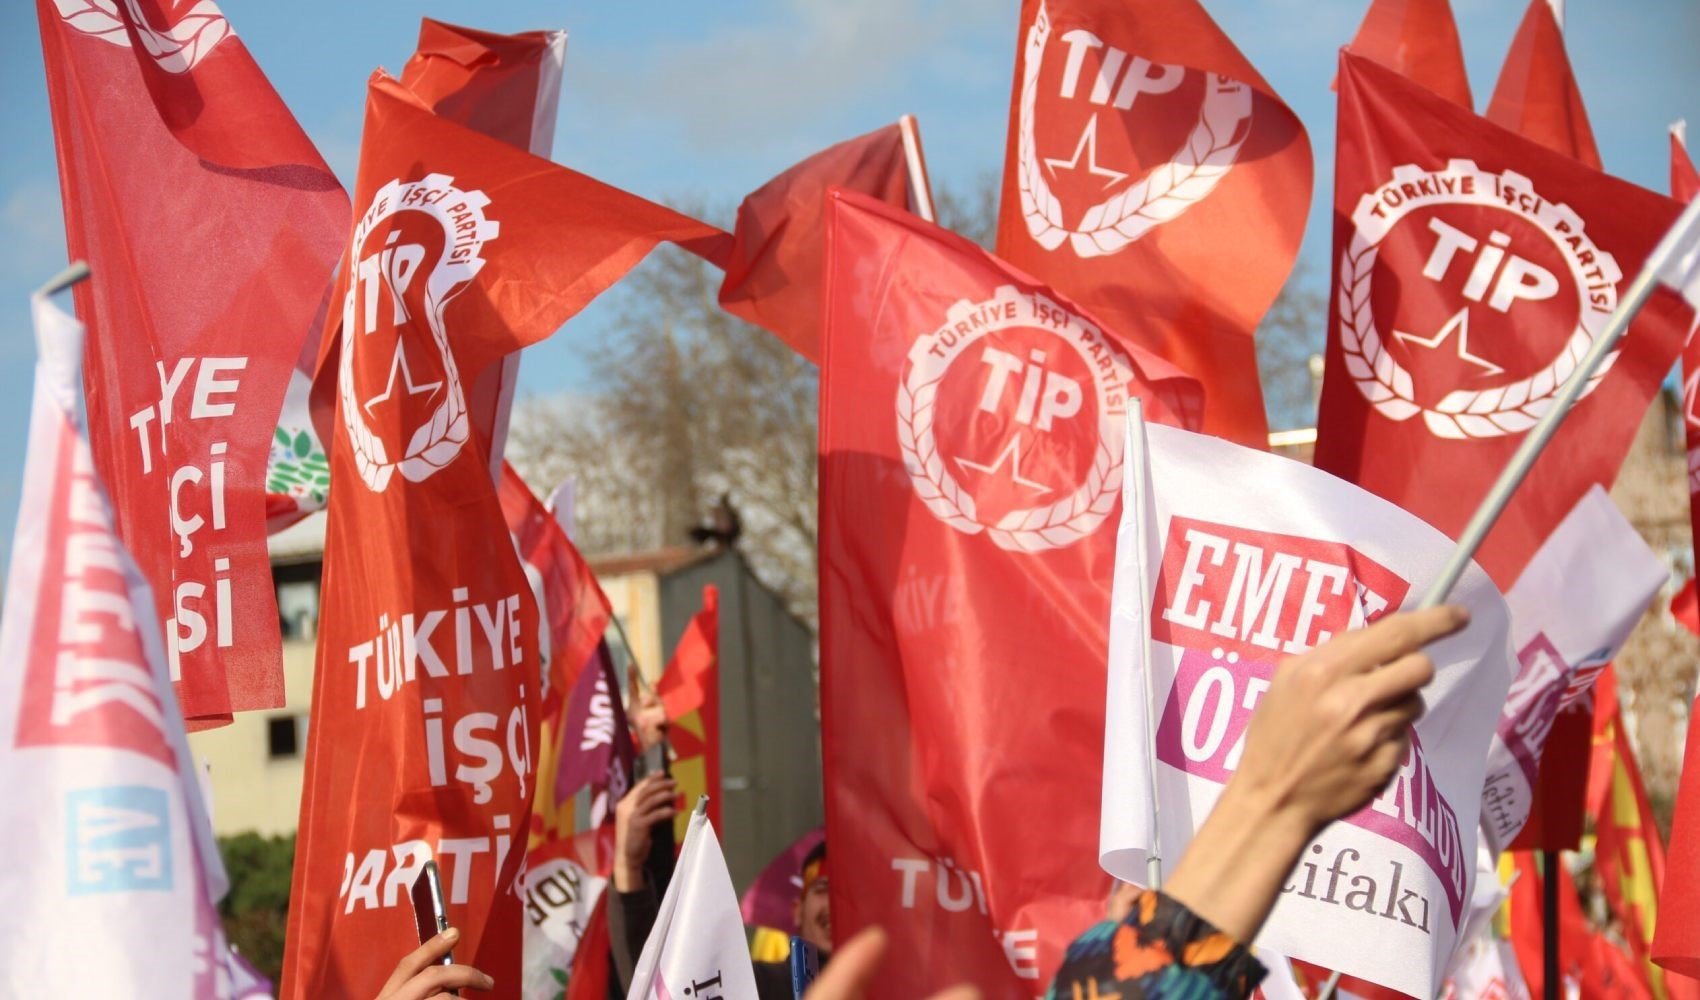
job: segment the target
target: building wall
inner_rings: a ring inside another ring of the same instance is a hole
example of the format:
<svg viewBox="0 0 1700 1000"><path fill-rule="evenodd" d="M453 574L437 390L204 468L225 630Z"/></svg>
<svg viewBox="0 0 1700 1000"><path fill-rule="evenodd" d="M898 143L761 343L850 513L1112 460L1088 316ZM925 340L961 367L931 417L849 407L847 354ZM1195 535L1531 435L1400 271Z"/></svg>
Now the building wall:
<svg viewBox="0 0 1700 1000"><path fill-rule="evenodd" d="M809 630L786 611L782 602L756 579L741 556L730 551L659 579L663 647L671 651L700 607L703 585L714 584L720 589L720 654L723 847L735 886L745 887L774 856L822 820L821 767L813 643Z"/></svg>
<svg viewBox="0 0 1700 1000"><path fill-rule="evenodd" d="M313 641L285 641L283 645L286 708L274 711L238 713L230 725L189 735L192 755L210 767L212 822L219 836L252 830L267 835L292 833L297 827L315 652ZM270 730L273 725L294 728L294 753L283 756L273 756Z"/></svg>

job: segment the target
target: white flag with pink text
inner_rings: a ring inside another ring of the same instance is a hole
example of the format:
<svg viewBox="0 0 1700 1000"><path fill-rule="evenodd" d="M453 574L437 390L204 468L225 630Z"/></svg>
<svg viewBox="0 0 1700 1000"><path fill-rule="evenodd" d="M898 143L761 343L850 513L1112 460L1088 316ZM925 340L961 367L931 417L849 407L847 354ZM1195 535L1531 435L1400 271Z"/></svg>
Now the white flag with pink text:
<svg viewBox="0 0 1700 1000"><path fill-rule="evenodd" d="M1414 607L1451 552L1454 543L1415 516L1327 473L1284 458L1174 428L1144 424L1134 414L1127 437L1126 481L1112 597L1100 852L1105 870L1126 881L1145 882L1145 859L1155 846L1171 870L1239 763L1249 718L1283 660L1394 611ZM1505 602L1484 573L1472 564L1449 598L1472 611L1466 630L1429 647L1437 678L1423 691L1428 713L1415 726L1411 753L1384 793L1367 807L1329 826L1305 849L1256 945L1415 996L1436 995L1471 895L1485 755L1512 675ZM1148 680L1155 734L1145 718ZM1150 815L1154 779L1159 821Z"/></svg>
<svg viewBox="0 0 1700 1000"><path fill-rule="evenodd" d="M40 350L19 514L0 630L0 896L0 996L186 998L226 1000L237 990L214 902L225 891L225 878L203 805L148 588L113 530L113 514L77 417L83 327L47 299L33 301Z"/></svg>

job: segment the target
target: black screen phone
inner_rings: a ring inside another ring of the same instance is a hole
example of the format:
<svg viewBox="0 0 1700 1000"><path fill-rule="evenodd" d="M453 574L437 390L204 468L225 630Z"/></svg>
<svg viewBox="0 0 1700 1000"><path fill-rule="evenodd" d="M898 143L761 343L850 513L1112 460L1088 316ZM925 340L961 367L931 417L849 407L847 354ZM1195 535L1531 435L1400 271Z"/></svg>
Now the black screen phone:
<svg viewBox="0 0 1700 1000"><path fill-rule="evenodd" d="M434 860L427 860L412 885L410 893L419 943L423 944L449 927L438 865ZM453 964L452 955L446 953L437 963L444 965Z"/></svg>

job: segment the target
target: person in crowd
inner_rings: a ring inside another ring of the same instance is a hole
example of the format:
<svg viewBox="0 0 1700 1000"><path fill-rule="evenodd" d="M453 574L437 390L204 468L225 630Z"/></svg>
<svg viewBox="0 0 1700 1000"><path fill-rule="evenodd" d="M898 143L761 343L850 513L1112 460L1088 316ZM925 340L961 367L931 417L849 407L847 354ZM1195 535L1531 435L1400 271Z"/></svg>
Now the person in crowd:
<svg viewBox="0 0 1700 1000"><path fill-rule="evenodd" d="M672 823L676 812L677 783L665 773L657 772L642 777L615 807L615 847L607 915L614 970L620 996L628 995L635 967L658 914L660 901L666 889L664 872L670 873L671 865L661 865L653 858L656 826ZM671 850L672 837L663 838Z"/></svg>
<svg viewBox="0 0 1700 1000"><path fill-rule="evenodd" d="M826 843L822 842L809 852L800 868L801 887L794 905L794 913L799 937L818 950L823 971L833 953ZM756 961L753 966L759 1000L789 1000L793 995L789 963Z"/></svg>
<svg viewBox="0 0 1700 1000"><path fill-rule="evenodd" d="M1249 997L1266 972L1245 946L1256 936L1305 846L1329 823L1364 807L1390 780L1410 750L1411 726L1423 713L1421 690L1434 676L1433 664L1421 648L1466 626L1469 614L1462 608L1444 607L1391 615L1283 662L1250 722L1243 760L1161 890L1139 890L1127 915L1089 929L1071 944L1049 992L1053 1000L1092 996L1145 1000ZM617 968L622 945L630 955L622 970L625 990L664 890L645 875L653 824L671 819L676 788L670 778L654 774L640 781L617 808L614 889L609 912ZM454 944L453 928L401 959L379 1000L420 1000L458 986L488 990L490 978L470 966L432 966ZM807 1000L859 1000L865 996L885 949L884 931L869 927L846 942L809 992ZM798 912L804 935L831 931L829 910L811 911L806 890ZM966 1000L977 993L958 987L933 1000ZM790 996L788 977L780 994L760 990L761 1000ZM824 854L816 880L825 881Z"/></svg>

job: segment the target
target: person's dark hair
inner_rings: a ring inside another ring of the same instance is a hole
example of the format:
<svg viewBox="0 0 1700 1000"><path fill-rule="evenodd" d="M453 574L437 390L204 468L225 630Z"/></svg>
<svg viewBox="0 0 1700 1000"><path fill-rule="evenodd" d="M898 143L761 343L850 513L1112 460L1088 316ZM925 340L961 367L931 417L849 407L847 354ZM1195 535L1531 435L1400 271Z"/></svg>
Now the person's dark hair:
<svg viewBox="0 0 1700 1000"><path fill-rule="evenodd" d="M800 873L805 872L818 861L824 861L826 857L826 843L824 840L810 850L803 860L799 870Z"/></svg>

